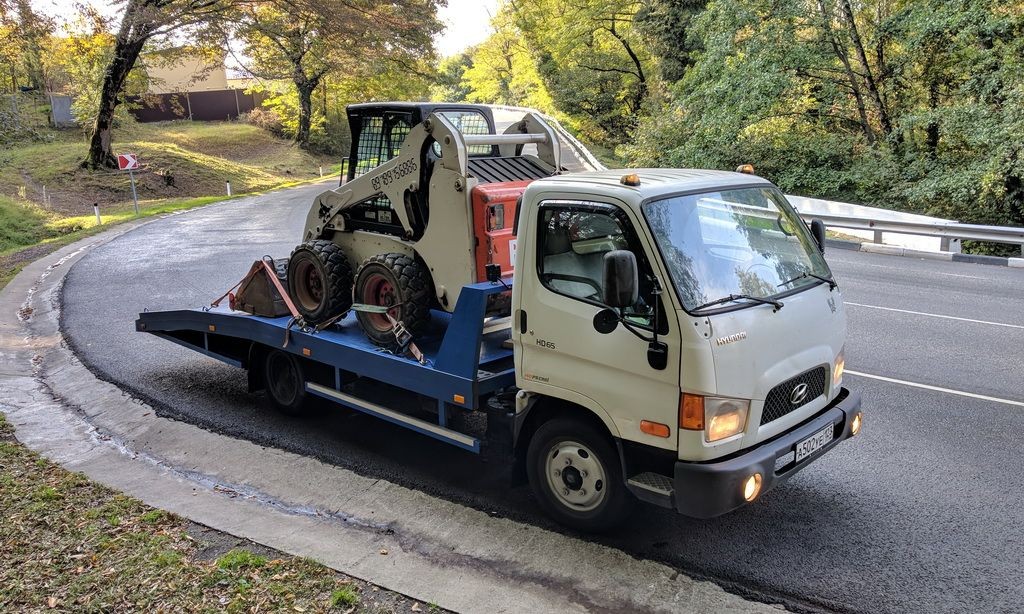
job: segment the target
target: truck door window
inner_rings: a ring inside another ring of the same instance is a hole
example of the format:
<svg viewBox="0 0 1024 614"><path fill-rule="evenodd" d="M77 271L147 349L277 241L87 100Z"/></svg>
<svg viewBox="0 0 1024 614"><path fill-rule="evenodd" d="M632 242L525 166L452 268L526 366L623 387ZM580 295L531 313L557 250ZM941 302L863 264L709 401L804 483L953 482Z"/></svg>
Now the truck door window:
<svg viewBox="0 0 1024 614"><path fill-rule="evenodd" d="M640 282L640 291L637 303L625 310L626 316L640 326L650 326L653 320L651 270L630 223L622 211L608 205L545 205L541 207L538 240L538 271L542 284L553 292L599 306L603 292L603 260L606 253L613 250L630 250L637 256Z"/></svg>

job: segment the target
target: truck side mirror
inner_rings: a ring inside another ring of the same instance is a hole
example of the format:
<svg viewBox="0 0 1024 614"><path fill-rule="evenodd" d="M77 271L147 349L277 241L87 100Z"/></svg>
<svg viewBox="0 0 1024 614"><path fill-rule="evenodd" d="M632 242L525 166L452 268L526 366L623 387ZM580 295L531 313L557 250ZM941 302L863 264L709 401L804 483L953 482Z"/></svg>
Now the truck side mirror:
<svg viewBox="0 0 1024 614"><path fill-rule="evenodd" d="M810 227L813 236L818 245L819 251L823 254L825 249L826 231L825 223L818 219L812 219Z"/></svg>
<svg viewBox="0 0 1024 614"><path fill-rule="evenodd" d="M623 308L636 304L638 297L638 269L635 255L629 250L613 250L606 253L603 260L603 279L602 300L605 305L614 308Z"/></svg>

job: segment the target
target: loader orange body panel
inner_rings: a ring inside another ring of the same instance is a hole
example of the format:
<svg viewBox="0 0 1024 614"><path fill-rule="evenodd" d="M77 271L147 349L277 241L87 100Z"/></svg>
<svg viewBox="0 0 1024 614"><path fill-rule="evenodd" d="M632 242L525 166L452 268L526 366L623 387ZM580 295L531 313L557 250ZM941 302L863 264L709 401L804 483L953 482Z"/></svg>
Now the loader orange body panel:
<svg viewBox="0 0 1024 614"><path fill-rule="evenodd" d="M476 241L476 259L477 281L486 281L486 264L499 264L503 277L513 273L516 245L514 233L515 213L517 201L531 181L510 182L481 184L473 188L471 195L473 215L474 234Z"/></svg>

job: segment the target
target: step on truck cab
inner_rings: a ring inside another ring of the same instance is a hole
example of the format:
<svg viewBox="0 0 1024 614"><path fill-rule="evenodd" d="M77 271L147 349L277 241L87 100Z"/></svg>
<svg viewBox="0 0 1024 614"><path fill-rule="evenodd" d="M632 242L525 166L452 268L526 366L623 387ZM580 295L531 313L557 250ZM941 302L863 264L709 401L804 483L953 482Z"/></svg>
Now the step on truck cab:
<svg viewBox="0 0 1024 614"><path fill-rule="evenodd" d="M135 327L247 370L251 391L264 390L273 407L291 413L309 410L309 398L319 397L475 453L485 453L510 465L514 474L527 477L540 505L559 522L581 530L604 531L623 521L637 499L701 518L718 516L754 501L861 429L860 397L842 386L846 322L841 293L823 256L824 228L819 222L807 227L776 186L752 174L696 170L645 169L558 174L529 182L514 210L514 278L496 266L490 279L464 284L453 307L432 309L429 323L415 337L417 357L374 344L350 315L314 326L298 317L259 317L222 307L141 313ZM510 295L510 316L497 318L488 307L495 295ZM287 287L287 279L262 286Z"/></svg>

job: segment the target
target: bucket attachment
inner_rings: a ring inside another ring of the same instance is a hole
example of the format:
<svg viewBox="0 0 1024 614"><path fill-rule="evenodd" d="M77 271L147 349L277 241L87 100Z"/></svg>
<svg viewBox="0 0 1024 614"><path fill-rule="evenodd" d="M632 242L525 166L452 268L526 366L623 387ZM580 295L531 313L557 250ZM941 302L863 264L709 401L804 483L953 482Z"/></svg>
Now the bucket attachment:
<svg viewBox="0 0 1024 614"><path fill-rule="evenodd" d="M287 259L276 262L267 255L263 259L255 261L247 274L237 286L237 292L228 294L230 308L263 317L281 317L296 314L295 309L286 291Z"/></svg>

